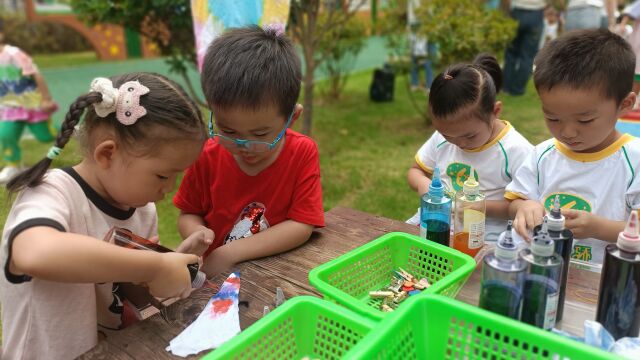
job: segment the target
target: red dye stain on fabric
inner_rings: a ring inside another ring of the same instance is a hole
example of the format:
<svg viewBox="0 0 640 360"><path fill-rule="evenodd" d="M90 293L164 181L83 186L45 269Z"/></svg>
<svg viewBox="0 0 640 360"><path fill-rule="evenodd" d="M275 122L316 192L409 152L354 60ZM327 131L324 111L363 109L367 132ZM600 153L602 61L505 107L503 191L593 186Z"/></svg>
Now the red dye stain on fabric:
<svg viewBox="0 0 640 360"><path fill-rule="evenodd" d="M216 316L225 313L229 311L229 309L233 303L233 299L221 299L217 300L212 301L212 315Z"/></svg>

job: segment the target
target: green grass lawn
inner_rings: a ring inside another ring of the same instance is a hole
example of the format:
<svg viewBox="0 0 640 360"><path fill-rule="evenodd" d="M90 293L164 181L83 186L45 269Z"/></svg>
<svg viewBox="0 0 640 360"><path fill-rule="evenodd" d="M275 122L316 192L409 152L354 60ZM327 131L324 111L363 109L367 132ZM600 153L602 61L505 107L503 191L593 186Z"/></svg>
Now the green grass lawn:
<svg viewBox="0 0 640 360"><path fill-rule="evenodd" d="M313 136L319 144L325 211L340 205L403 221L415 212L419 203L417 195L410 190L406 182L406 173L413 161L413 156L433 131L420 117L412 107L406 86L406 78L401 76L396 79L395 101L387 103L371 103L368 98L368 89L371 78L371 70L352 75L343 98L337 101L319 99L315 106ZM530 87L523 97L499 96L504 103L503 118L509 121L534 144L549 137L534 89ZM159 216L159 231L162 242L174 248L179 241L176 225L177 211L171 204L171 195L157 204ZM46 152L50 144L41 144L34 140L23 140L24 163L34 165ZM73 140L54 164L59 167L73 165L80 160L77 144ZM0 214L0 219L4 222L10 206L6 191L1 187L0 194L3 205ZM419 102L426 107L426 95L416 93ZM296 130L302 124L294 124Z"/></svg>
<svg viewBox="0 0 640 360"><path fill-rule="evenodd" d="M87 51L89 52L65 53L55 54L51 55L47 54L41 55L34 55L33 60L41 69L83 65L92 64L98 62L97 55L94 51Z"/></svg>

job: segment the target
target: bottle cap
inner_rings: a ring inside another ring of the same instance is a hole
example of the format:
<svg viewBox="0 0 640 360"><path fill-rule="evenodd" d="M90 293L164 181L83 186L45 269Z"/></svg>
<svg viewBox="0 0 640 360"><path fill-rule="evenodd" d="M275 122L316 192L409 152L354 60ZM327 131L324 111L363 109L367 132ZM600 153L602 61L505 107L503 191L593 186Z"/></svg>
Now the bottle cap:
<svg viewBox="0 0 640 360"><path fill-rule="evenodd" d="M534 255L547 257L552 256L555 250L554 240L549 236L548 229L548 223L546 217L543 222L541 230L534 236L531 246L531 250Z"/></svg>
<svg viewBox="0 0 640 360"><path fill-rule="evenodd" d="M559 199L559 195L556 195L554 200L553 207L549 213L549 214L544 217L547 219L548 225L548 229L552 231L563 231L565 227L565 217L561 213L560 203Z"/></svg>
<svg viewBox="0 0 640 360"><path fill-rule="evenodd" d="M471 167L470 170L470 174L466 180L463 185L463 191L465 195L478 195L480 191L479 184L476 180L474 174L475 173L473 167Z"/></svg>
<svg viewBox="0 0 640 360"><path fill-rule="evenodd" d="M495 253L496 257L503 260L513 260L517 259L518 253L518 249L513 240L512 235L512 220L508 221L507 229L501 233L496 246Z"/></svg>
<svg viewBox="0 0 640 360"><path fill-rule="evenodd" d="M440 198L444 196L444 186L442 183L440 175L440 171L438 167L436 166L433 173L432 180L429 186L429 196L433 197Z"/></svg>
<svg viewBox="0 0 640 360"><path fill-rule="evenodd" d="M618 247L625 251L632 252L640 252L640 238L638 226L638 214L636 210L632 210L624 231L619 233L617 243Z"/></svg>
<svg viewBox="0 0 640 360"><path fill-rule="evenodd" d="M193 289L197 289L202 288L206 280L206 275L204 272L200 271L198 271L195 276L192 282L192 287Z"/></svg>

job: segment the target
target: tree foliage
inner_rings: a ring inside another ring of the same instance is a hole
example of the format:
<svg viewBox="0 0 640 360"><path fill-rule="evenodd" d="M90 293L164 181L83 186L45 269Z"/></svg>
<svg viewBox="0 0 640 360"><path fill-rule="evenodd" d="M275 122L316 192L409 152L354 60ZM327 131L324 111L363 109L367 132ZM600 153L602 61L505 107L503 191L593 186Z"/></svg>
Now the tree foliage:
<svg viewBox="0 0 640 360"><path fill-rule="evenodd" d="M324 61L320 67L328 74L328 85L324 95L331 99L338 100L346 85L349 75L355 64L357 57L364 46L367 34L367 27L364 21L358 17L351 17L341 29L335 28L330 29L321 37L316 54L317 61L324 56ZM324 24L327 20L327 15L320 16L320 24Z"/></svg>
<svg viewBox="0 0 640 360"><path fill-rule="evenodd" d="M167 61L171 71L183 77L193 97L196 98L194 89L187 75L188 66L195 67L196 60L192 18L189 0L71 0L71 4L75 12L79 15L80 19L91 24L102 23L111 23L121 25L135 30L157 44L161 54L168 57Z"/></svg>
<svg viewBox="0 0 640 360"><path fill-rule="evenodd" d="M301 46L305 64L303 82L304 96L303 103L304 107L302 132L307 135L311 133L313 114L313 105L315 82L314 77L315 71L330 55L332 51L331 47L336 45L335 39L324 43L330 46L319 53L320 44L328 38L341 34L347 23L357 12L365 2L365 0L291 0L289 27L294 38ZM324 19L321 20L321 13Z"/></svg>
<svg viewBox="0 0 640 360"><path fill-rule="evenodd" d="M447 64L471 60L478 54L482 52L489 52L500 58L508 45L515 35L517 27L517 22L506 15L502 11L486 9L484 0L431 0L422 2L416 13L417 18L420 23L417 32L428 37L429 41L437 43L440 50L442 63ZM390 8L384 22L385 31L391 35L388 44L395 53L408 53L405 42L407 31L407 0L397 0L397 6Z"/></svg>
<svg viewBox="0 0 640 360"><path fill-rule="evenodd" d="M472 60L476 55L482 52L488 52L501 57L509 43L514 38L518 23L500 11L486 9L482 0L458 0L454 2L446 0L431 0L422 4L417 13L421 23L419 32L428 36L429 40L439 44L443 61L447 63Z"/></svg>

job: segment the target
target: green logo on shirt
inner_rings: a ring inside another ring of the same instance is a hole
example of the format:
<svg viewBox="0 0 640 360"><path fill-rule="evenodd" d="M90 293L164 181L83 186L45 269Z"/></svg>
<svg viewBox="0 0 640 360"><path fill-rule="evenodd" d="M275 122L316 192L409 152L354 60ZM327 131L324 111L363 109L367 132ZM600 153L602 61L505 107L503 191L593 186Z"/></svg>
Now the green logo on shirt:
<svg viewBox="0 0 640 360"><path fill-rule="evenodd" d="M471 171L471 167L466 164L454 162L448 165L446 173L451 180L452 186L456 192L462 190L464 182L468 179ZM474 171L474 176L477 182L479 179L477 171Z"/></svg>
<svg viewBox="0 0 640 360"><path fill-rule="evenodd" d="M592 210L591 206L588 201L576 195L564 193L553 193L546 197L544 203L544 207L549 210L553 208L554 199L556 195L559 195L560 207L563 209L570 209L581 210L591 212Z"/></svg>
<svg viewBox="0 0 640 360"><path fill-rule="evenodd" d="M589 246L579 245L575 245L573 251L572 255L571 253L571 258L574 259L587 262L592 260L592 248Z"/></svg>

